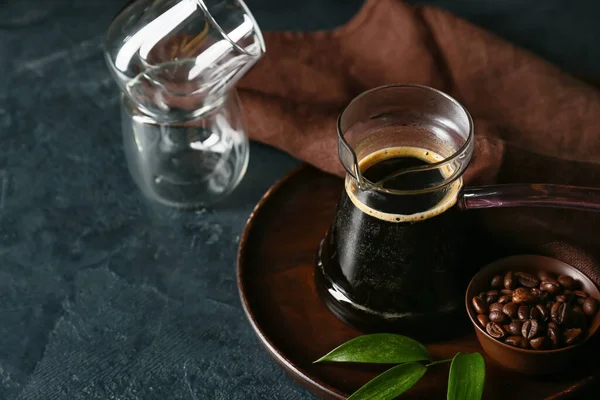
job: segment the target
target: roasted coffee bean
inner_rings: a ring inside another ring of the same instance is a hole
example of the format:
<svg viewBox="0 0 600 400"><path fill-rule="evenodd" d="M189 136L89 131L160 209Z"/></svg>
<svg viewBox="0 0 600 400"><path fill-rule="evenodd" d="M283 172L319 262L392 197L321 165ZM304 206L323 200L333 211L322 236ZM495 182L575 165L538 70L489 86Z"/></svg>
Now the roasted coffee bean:
<svg viewBox="0 0 600 400"><path fill-rule="evenodd" d="M549 322L547 326L549 330L551 328L558 329L560 328L558 324L556 322L552 321L550 322Z"/></svg>
<svg viewBox="0 0 600 400"><path fill-rule="evenodd" d="M568 303L572 301L575 297L573 293L572 293L569 295L562 293L564 294L559 295L555 297L556 301Z"/></svg>
<svg viewBox="0 0 600 400"><path fill-rule="evenodd" d="M576 281L572 277L564 275L562 275L557 278L557 280L565 289L570 290L576 290L577 288Z"/></svg>
<svg viewBox="0 0 600 400"><path fill-rule="evenodd" d="M515 278L514 274L511 270L505 274L504 279L504 285L505 289L515 289L517 282Z"/></svg>
<svg viewBox="0 0 600 400"><path fill-rule="evenodd" d="M574 295L578 297L579 298L584 298L584 299L588 297L587 293L581 290L577 290L573 291Z"/></svg>
<svg viewBox="0 0 600 400"><path fill-rule="evenodd" d="M481 325L485 328L489 322L489 318L487 315L483 314L479 314L477 317L478 320Z"/></svg>
<svg viewBox="0 0 600 400"><path fill-rule="evenodd" d="M547 271L539 271L537 275L541 281L550 280L554 279L554 275L551 273Z"/></svg>
<svg viewBox="0 0 600 400"><path fill-rule="evenodd" d="M522 321L512 321L508 326L508 327L507 331L512 335L521 335L522 327L523 324Z"/></svg>
<svg viewBox="0 0 600 400"><path fill-rule="evenodd" d="M528 320L523 323L521 334L522 333L523 338L531 339L536 337L540 335L541 332L540 325L537 320Z"/></svg>
<svg viewBox="0 0 600 400"><path fill-rule="evenodd" d="M568 321L570 314L570 307L564 302L556 302L553 306L551 312L551 316L552 320L560 325Z"/></svg>
<svg viewBox="0 0 600 400"><path fill-rule="evenodd" d="M560 312L561 307L563 307L565 306L564 302L558 302L558 301L552 306L551 311L551 317L552 321L556 322L556 323L560 324L560 322L558 320Z"/></svg>
<svg viewBox="0 0 600 400"><path fill-rule="evenodd" d="M488 306L486 302L480 297L477 296L472 299L472 303L475 310L478 314L484 314L488 312Z"/></svg>
<svg viewBox="0 0 600 400"><path fill-rule="evenodd" d="M530 291L530 293L536 297L540 302L546 302L550 296L551 295L547 292L538 288L532 288Z"/></svg>
<svg viewBox="0 0 600 400"><path fill-rule="evenodd" d="M487 295L485 299L485 300L488 305L490 305L497 302L499 300L499 296L493 295Z"/></svg>
<svg viewBox="0 0 600 400"><path fill-rule="evenodd" d="M491 287L494 289L502 289L504 286L504 277L501 275L497 275L493 277L491 281Z"/></svg>
<svg viewBox="0 0 600 400"><path fill-rule="evenodd" d="M589 317L591 317L595 315L598 310L598 302L595 298L589 297L587 297L584 301L583 305L582 306L583 312Z"/></svg>
<svg viewBox="0 0 600 400"><path fill-rule="evenodd" d="M503 308L503 304L501 304L498 302L496 303L494 303L489 306L489 312L502 312Z"/></svg>
<svg viewBox="0 0 600 400"><path fill-rule="evenodd" d="M497 302L499 298L499 292L496 290L491 290L486 293L486 297L485 299L487 304L491 304Z"/></svg>
<svg viewBox="0 0 600 400"><path fill-rule="evenodd" d="M505 343L512 346L524 349L526 349L530 346L527 340L521 336L508 336L510 337L506 338Z"/></svg>
<svg viewBox="0 0 600 400"><path fill-rule="evenodd" d="M574 296L574 292L571 290L566 289L564 290L563 291L563 295L567 297Z"/></svg>
<svg viewBox="0 0 600 400"><path fill-rule="evenodd" d="M519 306L517 303L511 302L504 305L502 311L509 317L513 319L518 317L518 310Z"/></svg>
<svg viewBox="0 0 600 400"><path fill-rule="evenodd" d="M529 289L521 287L520 287L513 291L513 302L518 303L532 303L536 302L537 298L533 295L531 293Z"/></svg>
<svg viewBox="0 0 600 400"><path fill-rule="evenodd" d="M567 297L563 295L559 295L555 297L557 302L561 302L566 303L567 299Z"/></svg>
<svg viewBox="0 0 600 400"><path fill-rule="evenodd" d="M519 320L524 320L529 319L530 314L530 310L529 306L525 305L520 305L517 313Z"/></svg>
<svg viewBox="0 0 600 400"><path fill-rule="evenodd" d="M541 318L540 313L536 305L535 307L531 307L530 314L530 319L535 319L533 320L541 321Z"/></svg>
<svg viewBox="0 0 600 400"><path fill-rule="evenodd" d="M504 324L509 322L510 320L507 315L500 311L494 311L489 314L489 318L491 322L493 322L497 324Z"/></svg>
<svg viewBox="0 0 600 400"><path fill-rule="evenodd" d="M563 336L565 344L568 346L574 344L581 339L583 335L583 331L581 329L577 328L571 328L573 329L568 329L563 332Z"/></svg>
<svg viewBox="0 0 600 400"><path fill-rule="evenodd" d="M503 296L508 295L512 297L513 291L514 290L508 289L503 289L501 290L500 291L500 295Z"/></svg>
<svg viewBox="0 0 600 400"><path fill-rule="evenodd" d="M546 302L546 307L549 312L552 308L554 304L554 303L555 302L551 301L547 303Z"/></svg>
<svg viewBox="0 0 600 400"><path fill-rule="evenodd" d="M550 319L550 311L543 304L539 304L534 308L536 308L539 315L539 318L535 318L539 320L539 321L546 322Z"/></svg>
<svg viewBox="0 0 600 400"><path fill-rule="evenodd" d="M551 322L548 326L547 331L547 335L551 342L553 348L557 348L559 347L561 343L561 339L560 330L556 324L554 326L550 326Z"/></svg>
<svg viewBox="0 0 600 400"><path fill-rule="evenodd" d="M546 280L541 283L540 288L540 289L549 293L552 295L556 295L560 293L562 290L562 286L558 281L552 280Z"/></svg>
<svg viewBox="0 0 600 400"><path fill-rule="evenodd" d="M586 292L579 290L577 290L573 292L573 297L576 303L580 304L578 305L583 305L585 301L585 300L588 296Z"/></svg>
<svg viewBox="0 0 600 400"><path fill-rule="evenodd" d="M486 332L492 337L496 339L501 339L505 337L506 336L506 332L503 328L503 327L495 323L491 322L489 322L486 327Z"/></svg>
<svg viewBox="0 0 600 400"><path fill-rule="evenodd" d="M538 286L540 283L540 279L536 276L535 275L523 272L518 272L514 274L518 281L521 285L526 287L531 288Z"/></svg>
<svg viewBox="0 0 600 400"><path fill-rule="evenodd" d="M504 295L499 298L498 303L502 304L503 305L508 303L512 301L512 295Z"/></svg>
<svg viewBox="0 0 600 400"><path fill-rule="evenodd" d="M536 350L542 350L547 348L549 344L550 340L546 337L545 336L541 336L530 340L529 343L532 348Z"/></svg>

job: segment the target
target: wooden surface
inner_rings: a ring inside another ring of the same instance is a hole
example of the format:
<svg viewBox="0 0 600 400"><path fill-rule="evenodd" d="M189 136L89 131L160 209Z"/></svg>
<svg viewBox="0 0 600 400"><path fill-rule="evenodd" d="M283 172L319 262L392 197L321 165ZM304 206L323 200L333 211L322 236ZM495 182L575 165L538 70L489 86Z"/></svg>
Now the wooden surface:
<svg viewBox="0 0 600 400"><path fill-rule="evenodd" d="M317 247L333 217L336 204L343 188L341 179L325 174L311 167L300 166L267 192L252 214L240 243L238 258L238 284L243 305L251 324L267 350L280 365L299 382L321 398L342 400L385 368L360 365L315 365L313 361L344 342L360 334L334 317L320 301L313 283L314 260ZM484 399L564 399L578 398L594 389L599 372L597 364L594 370L573 368L562 376L532 377L518 375L502 368L486 357L487 375ZM402 398L411 399L441 399L446 397L448 370L448 364L441 364L430 369L422 380ZM429 344L428 348L435 360L450 358L457 352L483 352L470 326L467 334L452 341Z"/></svg>

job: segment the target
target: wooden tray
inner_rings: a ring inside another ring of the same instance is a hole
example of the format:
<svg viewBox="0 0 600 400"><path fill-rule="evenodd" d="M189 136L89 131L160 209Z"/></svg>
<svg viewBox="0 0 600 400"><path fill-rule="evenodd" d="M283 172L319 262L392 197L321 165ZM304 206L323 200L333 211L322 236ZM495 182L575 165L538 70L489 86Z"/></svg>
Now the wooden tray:
<svg viewBox="0 0 600 400"><path fill-rule="evenodd" d="M272 187L263 197L249 218L239 246L237 280L243 307L252 326L268 353L297 381L322 399L343 399L384 369L357 364L351 365L311 364L317 359L342 343L361 334L337 319L322 303L316 292L313 281L314 261L318 245L332 220L336 204L343 190L343 181L304 164L293 171ZM598 398L596 383L600 371L596 349L592 349L588 367L575 367L561 376L543 377L529 377L516 374L504 369L486 357L487 366L484 399L547 399ZM432 368L418 384L402 397L408 399L446 399L448 364L442 364ZM468 335L450 341L431 344L427 346L434 359L450 358L457 352L484 352L470 329Z"/></svg>

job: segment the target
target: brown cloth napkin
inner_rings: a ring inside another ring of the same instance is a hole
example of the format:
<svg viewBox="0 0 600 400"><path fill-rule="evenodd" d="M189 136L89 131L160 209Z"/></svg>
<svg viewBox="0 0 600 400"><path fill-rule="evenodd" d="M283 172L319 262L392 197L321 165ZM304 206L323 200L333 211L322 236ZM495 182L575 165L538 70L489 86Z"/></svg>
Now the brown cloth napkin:
<svg viewBox="0 0 600 400"><path fill-rule="evenodd" d="M352 98L367 89L391 83L413 83L427 85L446 92L465 105L474 118L476 142L474 156L465 176L466 185L501 183L552 183L600 187L600 91L527 52L443 10L427 6L412 7L398 0L368 0L358 14L346 25L334 30L307 33L297 32L272 32L266 34L267 55L239 85L251 139L274 146L327 172L344 176L337 152L336 118ZM579 268L600 285L600 241L599 237L600 213L556 209L508 208L481 211L481 223L494 239L520 252L533 252L558 258Z"/></svg>

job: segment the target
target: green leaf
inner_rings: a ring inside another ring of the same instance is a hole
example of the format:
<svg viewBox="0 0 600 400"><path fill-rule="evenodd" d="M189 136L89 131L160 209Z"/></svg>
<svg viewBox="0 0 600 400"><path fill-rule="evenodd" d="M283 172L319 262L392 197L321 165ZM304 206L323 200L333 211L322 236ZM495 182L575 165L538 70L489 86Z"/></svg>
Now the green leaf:
<svg viewBox="0 0 600 400"><path fill-rule="evenodd" d="M362 363L395 364L417 361L430 360L429 354L426 348L420 343L410 338L399 335L382 333L384 334L372 334L359 336L339 346L314 362L357 362Z"/></svg>
<svg viewBox="0 0 600 400"><path fill-rule="evenodd" d="M391 368L373 379L367 383L350 396L347 400L390 400L394 399L411 388L427 371L427 367L416 362L399 365Z"/></svg>
<svg viewBox="0 0 600 400"><path fill-rule="evenodd" d="M464 354L459 352L454 357L451 364L449 376L447 398L449 400L480 400L482 397L485 379L485 362L482 356L478 353Z"/></svg>

